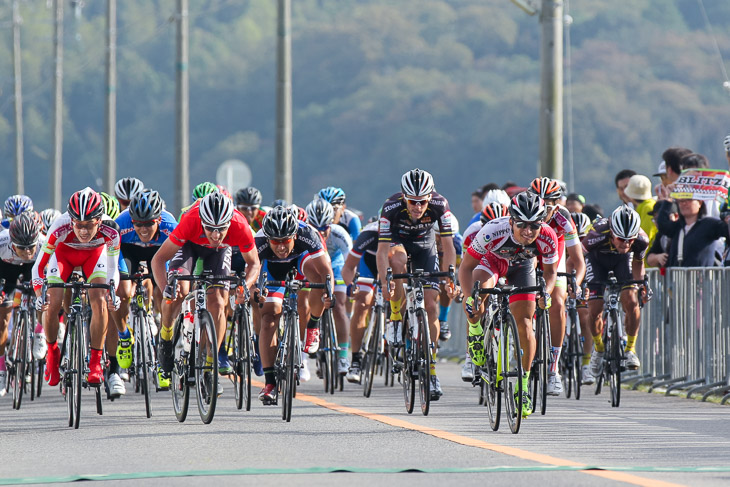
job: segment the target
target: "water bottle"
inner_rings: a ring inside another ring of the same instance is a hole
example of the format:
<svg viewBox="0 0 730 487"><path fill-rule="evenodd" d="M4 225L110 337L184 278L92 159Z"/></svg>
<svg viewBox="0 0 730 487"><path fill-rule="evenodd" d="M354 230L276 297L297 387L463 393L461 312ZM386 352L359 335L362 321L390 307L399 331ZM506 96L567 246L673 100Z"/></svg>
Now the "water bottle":
<svg viewBox="0 0 730 487"><path fill-rule="evenodd" d="M193 336L194 325L193 324L194 318L192 312L188 312L184 315L183 324L183 348L185 352L189 352L191 347Z"/></svg>

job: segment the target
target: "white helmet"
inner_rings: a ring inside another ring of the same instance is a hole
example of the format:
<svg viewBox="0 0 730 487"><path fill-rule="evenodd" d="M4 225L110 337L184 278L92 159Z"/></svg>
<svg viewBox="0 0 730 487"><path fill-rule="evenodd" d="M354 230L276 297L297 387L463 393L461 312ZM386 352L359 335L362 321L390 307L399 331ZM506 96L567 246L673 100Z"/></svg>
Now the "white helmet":
<svg viewBox="0 0 730 487"><path fill-rule="evenodd" d="M332 205L324 199L316 198L306 206L307 222L311 225L317 228L326 227L332 223L334 216L334 211Z"/></svg>
<svg viewBox="0 0 730 487"><path fill-rule="evenodd" d="M486 192L482 202L482 210L490 203L497 202L508 207L511 201L507 193L503 190L499 189L494 190L490 190Z"/></svg>
<svg viewBox="0 0 730 487"><path fill-rule="evenodd" d="M434 184L432 175L428 172L417 168L403 174L401 181L401 187L403 194L407 197L420 197L430 195L434 190Z"/></svg>
<svg viewBox="0 0 730 487"><path fill-rule="evenodd" d="M208 194L202 198L199 208L200 217L203 224L212 227L221 227L227 225L231 220L233 216L234 204L230 198L219 192L214 192Z"/></svg>
<svg viewBox="0 0 730 487"><path fill-rule="evenodd" d="M612 212L610 220L610 228L615 236L624 239L629 239L634 238L639 234L640 228L640 217L638 213L628 206L622 205Z"/></svg>

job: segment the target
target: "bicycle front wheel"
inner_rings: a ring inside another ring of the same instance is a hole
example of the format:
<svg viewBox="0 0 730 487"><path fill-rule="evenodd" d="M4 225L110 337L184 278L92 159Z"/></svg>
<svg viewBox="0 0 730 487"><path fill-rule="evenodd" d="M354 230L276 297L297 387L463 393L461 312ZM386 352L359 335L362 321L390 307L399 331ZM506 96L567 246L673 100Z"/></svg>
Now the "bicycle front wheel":
<svg viewBox="0 0 730 487"><path fill-rule="evenodd" d="M293 311L287 314L287 319L284 340L285 340L281 367L280 388L282 396L282 421L291 422L291 413L295 384L294 369L295 353L300 355L298 342L295 338L295 327L299 327Z"/></svg>
<svg viewBox="0 0 730 487"><path fill-rule="evenodd" d="M429 414L430 404L431 382L430 377L431 355L428 322L426 315L425 310L420 309L416 311L418 331L418 336L415 341L416 361L419 383L419 391L422 414L425 416Z"/></svg>
<svg viewBox="0 0 730 487"><path fill-rule="evenodd" d="M15 315L18 319L13 331L12 357L12 374L11 378L13 386L13 408L17 410L20 409L25 383L25 372L27 352L27 333L28 321L27 316L23 311Z"/></svg>
<svg viewBox="0 0 730 487"><path fill-rule="evenodd" d="M80 423L80 408L81 402L82 380L85 368L84 361L84 334L81 318L77 316L73 328L72 341L73 345L70 356L71 360L71 394L70 399L73 412L73 427L78 430Z"/></svg>
<svg viewBox="0 0 730 487"><path fill-rule="evenodd" d="M609 377L608 376L611 395L611 401L612 407L619 407L621 390L621 364L623 353L620 342L620 329L617 310L612 310L609 314L609 322L606 326L610 326L611 334L608 342L605 346L606 352L609 356L607 365Z"/></svg>
<svg viewBox="0 0 730 487"><path fill-rule="evenodd" d="M381 308L375 310L372 316L372 326L367 344L367 348L363 357L364 366L362 370L363 393L365 397L370 397L374 379L376 366L378 361L380 344L382 340L384 317L384 310Z"/></svg>
<svg viewBox="0 0 730 487"><path fill-rule="evenodd" d="M136 340L138 343L138 355L136 356L139 360L135 365L137 372L136 376L141 386L141 391L144 396L146 417L151 418L151 401L149 387L149 379L148 374L150 357L148 357L147 340L148 331L145 316L142 316L141 313L135 313L134 322L134 332L137 333Z"/></svg>
<svg viewBox="0 0 730 487"><path fill-rule="evenodd" d="M503 387L505 412L512 434L518 434L521 425L523 401L523 389L522 378L523 374L522 361L522 355L516 323L511 313L506 313L502 325L502 337L500 354L502 375L501 380Z"/></svg>
<svg viewBox="0 0 730 487"><path fill-rule="evenodd" d="M403 363L401 369L401 381L403 388L405 406L408 414L412 414L414 408L415 398L415 374L417 373L414 368L415 354L414 348L415 346L410 329L410 315L406 314L402 322L403 330L403 344L401 348Z"/></svg>
<svg viewBox="0 0 730 487"><path fill-rule="evenodd" d="M580 400L580 393L582 378L581 362L582 356L582 344L580 341L579 329L580 325L576 310L571 310L568 315L569 319L569 324L571 328L571 333L569 343L569 354L571 374L571 380L573 384L573 392L576 400Z"/></svg>
<svg viewBox="0 0 730 487"><path fill-rule="evenodd" d="M199 414L204 424L208 424L213 420L217 400L218 378L218 364L216 331L211 314L206 310L199 310L196 322L195 337L196 346L195 355L195 381Z"/></svg>
<svg viewBox="0 0 730 487"><path fill-rule="evenodd" d="M241 307L236 314L236 318L232 332L234 335L234 353L235 357L234 380L236 403L236 408L241 409L245 406L246 411L250 411L251 405L251 364L252 342L250 326L250 317L246 309Z"/></svg>

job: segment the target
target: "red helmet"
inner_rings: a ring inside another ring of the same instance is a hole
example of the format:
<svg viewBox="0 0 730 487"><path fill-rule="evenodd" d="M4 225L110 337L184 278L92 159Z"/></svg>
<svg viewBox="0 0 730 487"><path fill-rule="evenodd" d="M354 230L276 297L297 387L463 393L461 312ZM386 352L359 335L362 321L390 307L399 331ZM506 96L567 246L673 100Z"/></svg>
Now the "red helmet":
<svg viewBox="0 0 730 487"><path fill-rule="evenodd" d="M505 205L496 201L492 201L494 202L489 203L484 207L480 216L480 220L485 223L494 219L510 215L509 214L509 209L508 205Z"/></svg>
<svg viewBox="0 0 730 487"><path fill-rule="evenodd" d="M545 177L541 178L535 178L532 182L529 191L540 196L543 200L548 199L558 199L562 197L563 192L559 182L550 178Z"/></svg>
<svg viewBox="0 0 730 487"><path fill-rule="evenodd" d="M306 210L294 204L293 203L290 207L292 208L297 216L297 219L304 222L307 222L308 218Z"/></svg>
<svg viewBox="0 0 730 487"><path fill-rule="evenodd" d="M67 210L72 219L79 221L93 220L102 217L104 210L104 205L101 195L89 187L87 187L82 190L75 192L71 197L68 204Z"/></svg>

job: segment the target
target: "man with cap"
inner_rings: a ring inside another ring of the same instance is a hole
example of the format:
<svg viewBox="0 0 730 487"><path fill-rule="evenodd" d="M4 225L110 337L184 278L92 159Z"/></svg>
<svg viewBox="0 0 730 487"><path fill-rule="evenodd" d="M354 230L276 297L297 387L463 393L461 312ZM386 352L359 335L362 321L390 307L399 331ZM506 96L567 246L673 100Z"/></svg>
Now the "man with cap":
<svg viewBox="0 0 730 487"><path fill-rule="evenodd" d="M625 195L630 199L635 209L640 216L641 224L641 229L645 231L651 243L657 231L657 229L652 219L653 210L656 203L656 199L652 197L651 182L649 178L643 175L637 174L632 176L624 190Z"/></svg>

